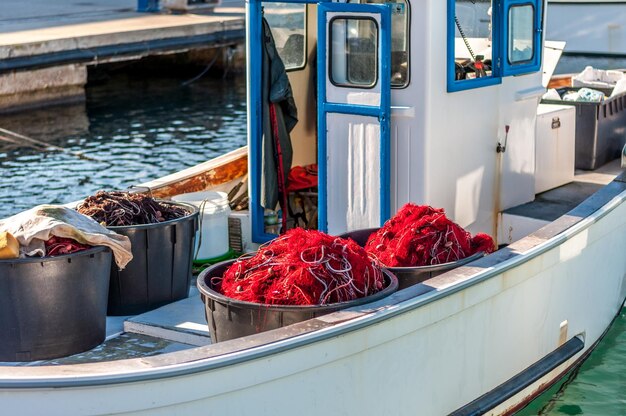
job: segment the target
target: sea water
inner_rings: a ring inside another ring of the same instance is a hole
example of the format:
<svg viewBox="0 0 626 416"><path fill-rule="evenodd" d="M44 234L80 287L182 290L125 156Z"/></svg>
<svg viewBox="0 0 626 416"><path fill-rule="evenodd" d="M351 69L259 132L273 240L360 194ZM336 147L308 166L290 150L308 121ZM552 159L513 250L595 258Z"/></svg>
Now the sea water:
<svg viewBox="0 0 626 416"><path fill-rule="evenodd" d="M61 148L66 151L43 151L26 146L23 140L19 146L0 140L0 219L39 204L50 203L67 203L81 199L99 190L119 190L166 175L203 162L246 145L246 114L245 81L242 76L225 79L205 77L188 85L183 85L184 78L163 78L116 75L105 83L86 88L86 102L73 105L66 105L0 116L0 127Z"/></svg>
<svg viewBox="0 0 626 416"><path fill-rule="evenodd" d="M596 348L581 366L535 400L518 414L523 416L538 415L626 415L626 308L623 308L609 330Z"/></svg>

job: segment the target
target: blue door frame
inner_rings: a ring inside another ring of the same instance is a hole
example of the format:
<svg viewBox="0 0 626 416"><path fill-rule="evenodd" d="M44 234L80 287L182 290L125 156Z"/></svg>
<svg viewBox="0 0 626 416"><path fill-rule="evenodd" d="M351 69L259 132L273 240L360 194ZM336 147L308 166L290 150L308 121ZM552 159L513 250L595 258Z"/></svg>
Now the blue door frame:
<svg viewBox="0 0 626 416"><path fill-rule="evenodd" d="M318 6L318 45L317 52L318 72L317 81L318 97L318 230L327 231L328 227L328 218L327 213L328 199L327 180L328 176L327 157L327 114L335 113L374 117L378 118L380 125L380 226L390 217L390 103L391 89L390 78L391 74L390 65L391 56L390 52L391 42L391 5L335 3L323 3ZM327 45L328 32L326 25L328 13L358 13L379 14L381 23L379 28L378 49L378 78L380 85L380 101L379 106L360 105L329 102L326 93L328 62L328 52L326 48L319 45Z"/></svg>
<svg viewBox="0 0 626 416"><path fill-rule="evenodd" d="M320 155L326 155L326 113L337 113L363 115L379 118L381 125L381 224L389 217L389 169L390 69L389 65L391 37L390 31L391 7L387 5L333 3L327 1L287 0L276 1L269 0L264 3L318 4L318 45L326 43L327 31L325 25L326 12L375 13L381 16L381 24L379 40L379 61L381 89L381 98L379 107L333 103L326 102L326 92L325 77L319 77L321 67L325 75L327 65L318 65L318 94L320 98L318 105L318 225L319 229L325 231L327 222L326 187L327 183L326 158ZM262 118L262 86L261 71L250 68L261 68L262 56L262 0L247 0L246 5L247 25L246 30L247 80L248 89L247 102L248 114L247 119L249 149L248 168L250 180L250 190L251 236L253 242L262 243L269 241L277 236L265 232L264 219L264 208L260 205ZM326 62L326 56L323 49L318 47L318 62Z"/></svg>

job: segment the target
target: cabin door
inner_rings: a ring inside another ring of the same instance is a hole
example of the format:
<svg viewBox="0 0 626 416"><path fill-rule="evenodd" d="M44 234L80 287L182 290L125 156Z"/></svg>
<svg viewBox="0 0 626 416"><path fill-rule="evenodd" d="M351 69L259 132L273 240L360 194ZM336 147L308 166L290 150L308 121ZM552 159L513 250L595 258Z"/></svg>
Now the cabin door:
<svg viewBox="0 0 626 416"><path fill-rule="evenodd" d="M318 155L319 229L335 234L362 228L380 227L388 218L390 213L390 41L390 8L386 5L331 3L320 3L318 7Z"/></svg>

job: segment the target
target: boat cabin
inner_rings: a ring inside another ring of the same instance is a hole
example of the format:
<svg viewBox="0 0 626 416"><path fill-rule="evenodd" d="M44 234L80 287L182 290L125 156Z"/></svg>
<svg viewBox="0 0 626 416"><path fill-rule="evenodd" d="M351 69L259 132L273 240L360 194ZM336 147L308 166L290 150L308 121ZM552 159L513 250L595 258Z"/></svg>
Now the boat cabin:
<svg viewBox="0 0 626 416"><path fill-rule="evenodd" d="M292 166L318 165L316 224L307 225L335 234L361 228L378 227L408 201L441 207L464 228L496 235L499 212L534 199L535 151L535 127L538 101L546 89L542 84L543 2L538 0L510 0L494 2L487 0L427 0L416 5L409 0L330 2L285 1L273 2L250 0L247 7L248 99L250 193L253 241L260 243L273 237L264 223L264 214L281 206L267 205L266 173L268 152L268 111L262 67L267 39L263 19L268 23L277 53L282 59L297 111L297 122L289 134L293 148Z"/></svg>

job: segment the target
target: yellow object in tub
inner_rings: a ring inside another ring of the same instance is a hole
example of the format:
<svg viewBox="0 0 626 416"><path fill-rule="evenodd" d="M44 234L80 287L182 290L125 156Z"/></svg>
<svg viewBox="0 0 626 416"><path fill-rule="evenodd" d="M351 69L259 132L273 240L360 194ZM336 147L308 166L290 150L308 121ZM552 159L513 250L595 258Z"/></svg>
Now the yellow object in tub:
<svg viewBox="0 0 626 416"><path fill-rule="evenodd" d="M0 259L13 259L19 257L19 243L11 233L5 231L0 233Z"/></svg>

